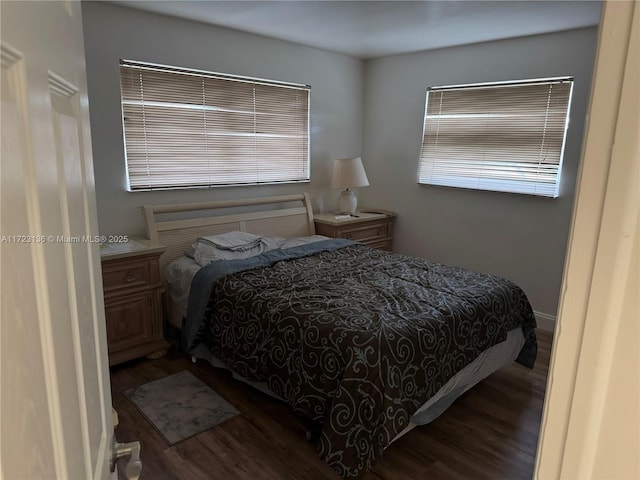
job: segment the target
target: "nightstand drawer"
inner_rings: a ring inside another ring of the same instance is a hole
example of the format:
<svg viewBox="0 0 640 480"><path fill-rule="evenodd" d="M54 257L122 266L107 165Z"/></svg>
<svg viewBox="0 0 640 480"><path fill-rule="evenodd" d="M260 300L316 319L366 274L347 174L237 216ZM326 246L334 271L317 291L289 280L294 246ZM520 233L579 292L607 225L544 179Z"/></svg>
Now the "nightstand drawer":
<svg viewBox="0 0 640 480"><path fill-rule="evenodd" d="M152 317L153 294L149 292L143 291L143 292L130 295L125 295L113 298L109 298L105 300L105 311L106 315L109 320L107 324L107 337L109 353L111 353L143 343L151 336L151 327L146 319Z"/></svg>
<svg viewBox="0 0 640 480"><path fill-rule="evenodd" d="M339 232L339 237L342 238L358 241L373 240L383 238L389 236L388 229L388 222L384 221L376 224L369 224L345 228Z"/></svg>
<svg viewBox="0 0 640 480"><path fill-rule="evenodd" d="M392 251L392 242L390 238L384 240L367 242L367 245L373 248L378 249L389 251Z"/></svg>
<svg viewBox="0 0 640 480"><path fill-rule="evenodd" d="M129 288L151 284L150 261L134 262L129 261L124 263L107 264L103 266L103 287L105 291L121 288Z"/></svg>
<svg viewBox="0 0 640 480"><path fill-rule="evenodd" d="M360 242L372 247L391 251L392 247L393 235L393 220L395 216L394 212L376 210L374 211L367 211L363 210L358 212L354 216L345 218L343 217L336 218L336 214L317 214L314 216L315 228L317 234L335 238L341 238L348 239Z"/></svg>

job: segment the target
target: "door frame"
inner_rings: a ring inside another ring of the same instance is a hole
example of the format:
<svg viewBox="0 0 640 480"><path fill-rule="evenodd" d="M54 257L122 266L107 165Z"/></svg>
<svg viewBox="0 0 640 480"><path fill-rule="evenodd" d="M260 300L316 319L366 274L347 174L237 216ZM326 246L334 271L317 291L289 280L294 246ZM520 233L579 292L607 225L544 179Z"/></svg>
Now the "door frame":
<svg viewBox="0 0 640 480"><path fill-rule="evenodd" d="M576 478L631 478L640 475L638 464L638 415L623 407L626 403L638 411L638 391L640 360L638 356L638 270L637 259L640 195L638 166L640 162L638 96L640 3L628 1L604 1L582 158L562 286L534 475L535 479Z"/></svg>

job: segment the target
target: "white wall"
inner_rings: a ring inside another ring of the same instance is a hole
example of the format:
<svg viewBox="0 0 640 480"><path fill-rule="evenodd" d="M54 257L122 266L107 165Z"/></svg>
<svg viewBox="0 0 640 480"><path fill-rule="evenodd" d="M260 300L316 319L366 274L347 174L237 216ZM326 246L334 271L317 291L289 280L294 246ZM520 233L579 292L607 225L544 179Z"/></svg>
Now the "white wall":
<svg viewBox="0 0 640 480"><path fill-rule="evenodd" d="M371 185L360 192L361 204L397 211L398 215L395 232L394 251L499 275L513 280L523 288L536 311L552 316L556 314L573 201L597 38L596 27L571 31L386 57L366 62L363 157ZM417 185L417 170L423 123L425 92L428 86L534 78L566 75L576 77L559 199L549 199L520 195Z"/></svg>
<svg viewBox="0 0 640 480"><path fill-rule="evenodd" d="M144 226L140 206L144 204L191 202L296 193L310 191L316 211L333 208L338 194L328 188L332 159L361 154L363 83L363 61L351 57L237 31L149 13L101 2L83 2L82 6L92 131L99 224L102 234L144 234ZM127 192L121 122L119 63L120 58L207 70L311 85L311 182L293 185L199 189L153 192Z"/></svg>

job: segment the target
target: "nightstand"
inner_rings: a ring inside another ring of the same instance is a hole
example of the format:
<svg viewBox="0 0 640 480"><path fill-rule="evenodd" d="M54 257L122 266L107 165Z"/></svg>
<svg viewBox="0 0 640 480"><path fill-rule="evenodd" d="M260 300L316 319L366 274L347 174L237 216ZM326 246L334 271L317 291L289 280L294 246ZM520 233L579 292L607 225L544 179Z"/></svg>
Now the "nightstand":
<svg viewBox="0 0 640 480"><path fill-rule="evenodd" d="M391 251L392 247L393 231L393 220L396 215L392 212L381 210L363 209L356 212L355 216L344 218L336 218L336 214L330 213L314 214L315 229L317 234L335 238L344 238L358 241L372 247L381 249Z"/></svg>
<svg viewBox="0 0 640 480"><path fill-rule="evenodd" d="M125 243L110 243L101 247L101 257L109 362L110 366L143 356L150 358L159 358L165 354L169 345L163 338L163 322L162 299L164 288L159 269L159 258L165 248L142 239L131 239Z"/></svg>

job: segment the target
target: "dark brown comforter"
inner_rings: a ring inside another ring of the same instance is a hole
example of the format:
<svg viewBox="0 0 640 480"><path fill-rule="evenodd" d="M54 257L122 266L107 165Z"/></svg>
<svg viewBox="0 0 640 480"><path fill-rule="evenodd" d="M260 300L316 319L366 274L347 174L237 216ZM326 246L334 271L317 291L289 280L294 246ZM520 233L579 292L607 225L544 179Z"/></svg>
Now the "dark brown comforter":
<svg viewBox="0 0 640 480"><path fill-rule="evenodd" d="M484 350L506 339L507 331L522 325L527 340L518 361L532 367L536 350L533 313L525 294L515 284L497 277L399 255L340 240L331 240L306 246L271 252L248 260L214 263L200 270L193 281L184 340L189 351L201 342L230 369L250 380L266 382L270 389L291 404L295 411L322 424L318 446L320 454L342 477L354 477L367 470L400 431L407 426L410 416L442 386Z"/></svg>

